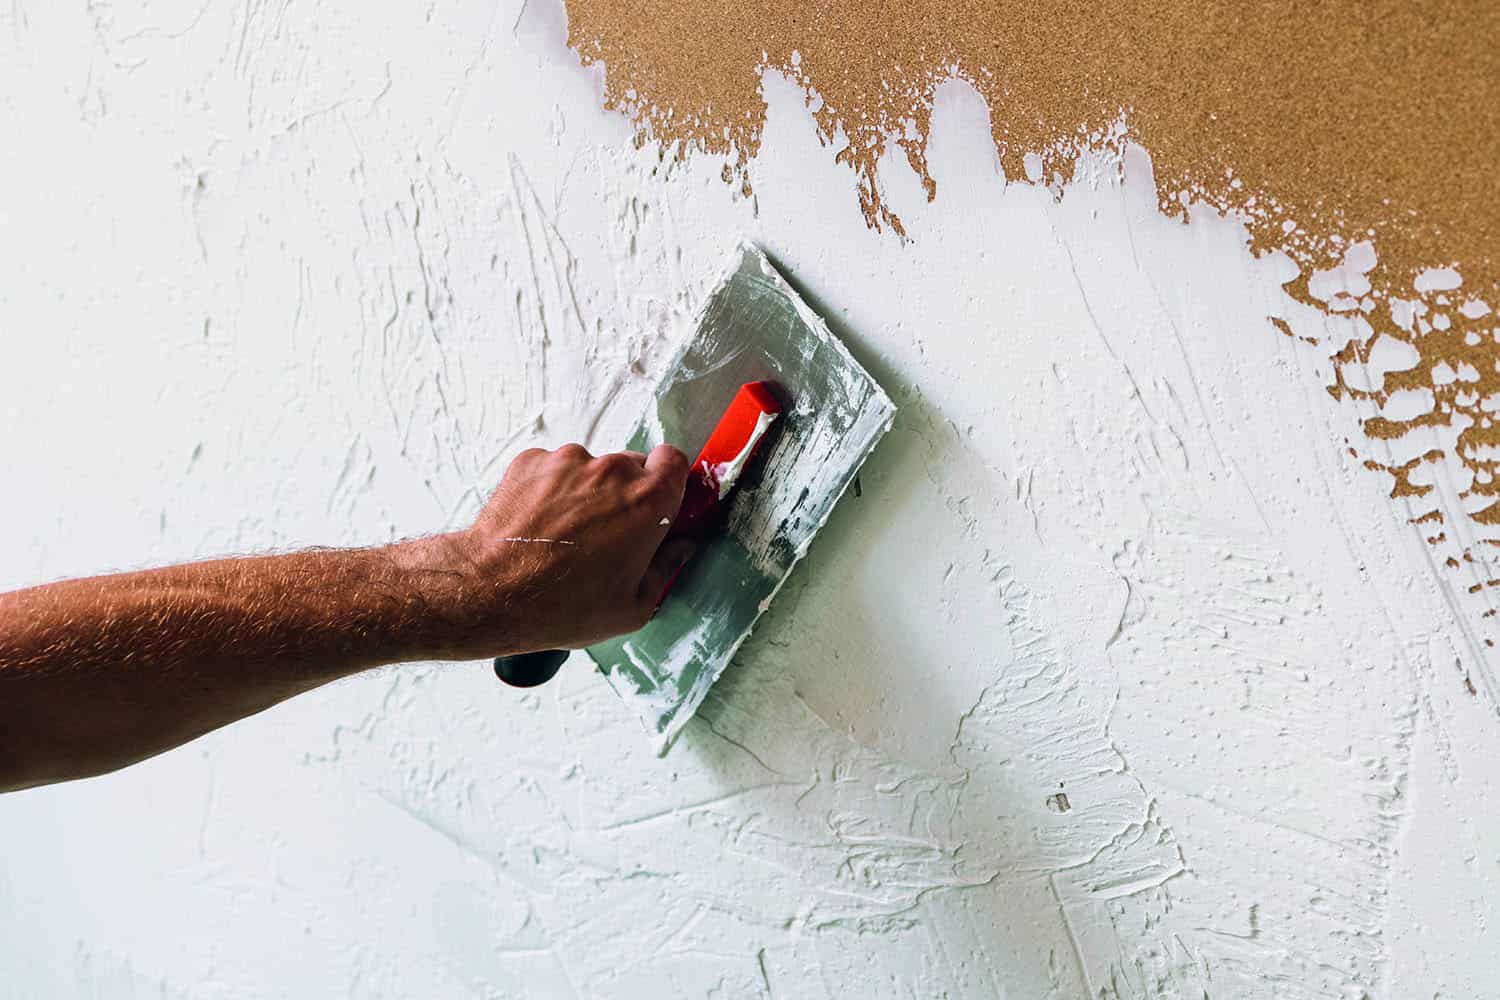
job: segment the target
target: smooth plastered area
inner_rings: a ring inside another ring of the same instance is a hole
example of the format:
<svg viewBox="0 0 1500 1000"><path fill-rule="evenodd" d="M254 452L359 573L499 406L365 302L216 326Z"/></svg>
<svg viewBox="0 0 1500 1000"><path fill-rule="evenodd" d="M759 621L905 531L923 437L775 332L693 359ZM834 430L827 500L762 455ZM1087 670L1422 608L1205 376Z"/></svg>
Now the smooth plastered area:
<svg viewBox="0 0 1500 1000"><path fill-rule="evenodd" d="M670 754L658 760L633 713L578 657L553 684L526 694L498 685L486 663L392 668L336 684L112 777L0 797L0 997L571 997L1458 998L1500 993L1492 936L1500 878L1500 723L1485 657L1486 594L1463 575L1485 546L1429 541L1479 502L1442 475L1456 460L1374 450L1370 418L1415 423L1473 382L1458 354L1439 372L1419 332L1484 321L1456 257L1416 273L1410 336L1381 335L1361 304L1380 238L1311 268L1205 200L1165 216L1150 143L1082 150L1065 180L1003 164L990 100L969 82L935 84L919 173L899 146L876 161L880 201L902 224L872 228L796 73L761 72L765 117L745 176L724 156L666 153L606 101L606 69L568 48L569 15L556 0L390 4L0 4L0 420L0 586L230 552L380 541L463 523L518 450L576 439L603 450L623 441L736 243L762 244L898 406L895 424Z"/></svg>

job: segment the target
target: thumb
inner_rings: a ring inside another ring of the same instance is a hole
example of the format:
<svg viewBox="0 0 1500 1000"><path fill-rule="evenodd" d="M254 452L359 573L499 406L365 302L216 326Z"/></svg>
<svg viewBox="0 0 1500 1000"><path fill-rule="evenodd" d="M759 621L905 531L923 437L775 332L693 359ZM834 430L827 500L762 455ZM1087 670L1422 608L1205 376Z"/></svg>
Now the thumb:
<svg viewBox="0 0 1500 1000"><path fill-rule="evenodd" d="M659 604L683 567L694 555L698 546L692 539L676 538L667 540L659 547L647 569L641 584L641 597L654 607Z"/></svg>

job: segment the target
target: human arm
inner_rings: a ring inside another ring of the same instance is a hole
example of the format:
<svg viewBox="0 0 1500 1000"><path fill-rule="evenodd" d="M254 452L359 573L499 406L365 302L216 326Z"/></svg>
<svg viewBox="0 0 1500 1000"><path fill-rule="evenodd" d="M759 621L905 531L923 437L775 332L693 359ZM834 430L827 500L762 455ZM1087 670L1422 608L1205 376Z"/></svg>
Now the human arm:
<svg viewBox="0 0 1500 1000"><path fill-rule="evenodd" d="M211 561L69 581L0 594L0 792L103 773L149 757L324 683L376 666L406 661L475 659L548 647L577 647L637 628L648 619L669 576L690 554L690 546L662 542L681 502L688 462L675 448L659 447L648 457L630 453L593 457L576 445L552 451L529 450L515 460L473 526L459 531L367 549L326 549Z"/></svg>

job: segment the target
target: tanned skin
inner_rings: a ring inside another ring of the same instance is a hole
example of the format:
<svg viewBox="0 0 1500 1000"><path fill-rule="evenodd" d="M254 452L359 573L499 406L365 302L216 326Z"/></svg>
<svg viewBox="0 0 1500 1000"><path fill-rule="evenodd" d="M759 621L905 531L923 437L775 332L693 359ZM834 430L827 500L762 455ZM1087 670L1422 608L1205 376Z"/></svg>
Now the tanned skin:
<svg viewBox="0 0 1500 1000"><path fill-rule="evenodd" d="M373 667L409 661L470 660L547 648L574 648L637 629L649 619L669 577L691 554L691 544L664 540L683 496L689 463L675 447L594 457L578 445L552 451L532 450L517 456L473 525L464 530L367 549L331 549L218 560L55 583L0 595L0 792L101 774L147 758L320 685Z"/></svg>

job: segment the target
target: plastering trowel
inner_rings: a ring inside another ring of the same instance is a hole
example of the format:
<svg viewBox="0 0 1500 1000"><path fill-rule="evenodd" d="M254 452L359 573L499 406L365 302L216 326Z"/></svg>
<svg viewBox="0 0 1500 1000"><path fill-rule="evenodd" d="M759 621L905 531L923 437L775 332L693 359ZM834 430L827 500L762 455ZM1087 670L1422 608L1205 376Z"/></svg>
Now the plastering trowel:
<svg viewBox="0 0 1500 1000"><path fill-rule="evenodd" d="M668 748L744 640L894 417L893 402L757 249L746 245L704 304L695 333L678 352L625 447L642 453L665 441L697 456L682 508L670 532L701 539L695 557L676 578L653 620L635 633L588 647L586 651L651 732L659 754ZM510 683L528 687L551 678L568 654L563 651L544 651L497 659L495 672ZM752 459L761 468L757 483L741 481Z"/></svg>

